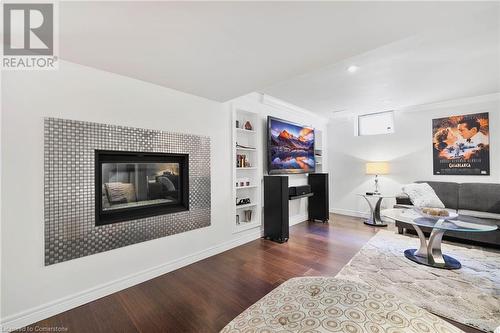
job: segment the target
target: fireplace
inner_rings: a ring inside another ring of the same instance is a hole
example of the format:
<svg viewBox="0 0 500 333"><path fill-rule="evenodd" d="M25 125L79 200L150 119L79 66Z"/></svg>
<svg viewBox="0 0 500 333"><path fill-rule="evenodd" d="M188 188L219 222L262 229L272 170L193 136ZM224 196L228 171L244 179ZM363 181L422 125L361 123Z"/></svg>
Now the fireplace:
<svg viewBox="0 0 500 333"><path fill-rule="evenodd" d="M96 226L119 222L189 210L188 154L178 154L139 152L109 151L95 150L95 197L96 217L95 222Z"/></svg>

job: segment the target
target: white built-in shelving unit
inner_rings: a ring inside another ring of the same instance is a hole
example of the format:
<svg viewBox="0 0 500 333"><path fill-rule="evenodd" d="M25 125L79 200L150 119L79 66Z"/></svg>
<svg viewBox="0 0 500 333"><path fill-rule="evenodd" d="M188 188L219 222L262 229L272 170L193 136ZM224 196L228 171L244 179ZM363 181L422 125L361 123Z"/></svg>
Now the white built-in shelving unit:
<svg viewBox="0 0 500 333"><path fill-rule="evenodd" d="M316 172L319 173L323 172L324 151L323 150L323 134L321 130L315 129L315 145L314 149L316 165Z"/></svg>
<svg viewBox="0 0 500 333"><path fill-rule="evenodd" d="M232 115L232 151L233 175L232 187L234 226L233 232L235 233L261 226L262 204L262 159L263 154L262 149L262 120L256 106L253 107L251 103L239 104L241 103L232 103L231 107ZM238 155L244 155L250 165L238 166ZM238 200L250 198L250 203L237 206ZM247 121L251 123L252 129L245 129L245 125ZM250 210L251 218L248 220L248 213ZM235 127L238 121L239 127Z"/></svg>

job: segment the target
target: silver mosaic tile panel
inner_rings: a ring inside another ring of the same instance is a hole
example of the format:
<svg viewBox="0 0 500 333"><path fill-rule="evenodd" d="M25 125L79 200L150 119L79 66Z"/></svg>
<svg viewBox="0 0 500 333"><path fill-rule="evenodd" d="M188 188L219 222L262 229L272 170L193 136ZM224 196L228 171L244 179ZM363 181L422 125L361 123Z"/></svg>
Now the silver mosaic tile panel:
<svg viewBox="0 0 500 333"><path fill-rule="evenodd" d="M210 225L211 206L210 177L210 138L206 137L127 127L53 118L46 118L44 124L44 209L45 235L45 266L137 243L208 226ZM174 213L95 227L95 150L135 151L189 154L189 211Z"/></svg>

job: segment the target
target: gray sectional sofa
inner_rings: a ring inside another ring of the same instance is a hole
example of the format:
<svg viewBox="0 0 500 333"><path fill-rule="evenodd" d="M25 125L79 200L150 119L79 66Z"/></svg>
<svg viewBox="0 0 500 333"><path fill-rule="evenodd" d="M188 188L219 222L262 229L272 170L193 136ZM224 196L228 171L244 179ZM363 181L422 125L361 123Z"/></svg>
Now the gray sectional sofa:
<svg viewBox="0 0 500 333"><path fill-rule="evenodd" d="M459 219L476 223L491 224L495 224L500 227L500 184L484 183L463 183L447 182L425 181L419 181L416 183L428 183L434 190L444 204L446 208L456 210L460 216ZM481 245L496 247L500 248L500 228L495 231L491 232L468 233L464 232L447 232L444 238L456 241L461 241L477 243ZM407 207L413 205L406 195L402 194L396 197L396 207ZM396 221L396 225L401 235L405 230L411 232L414 230L410 224L400 221ZM422 228L424 232L431 232L430 228Z"/></svg>

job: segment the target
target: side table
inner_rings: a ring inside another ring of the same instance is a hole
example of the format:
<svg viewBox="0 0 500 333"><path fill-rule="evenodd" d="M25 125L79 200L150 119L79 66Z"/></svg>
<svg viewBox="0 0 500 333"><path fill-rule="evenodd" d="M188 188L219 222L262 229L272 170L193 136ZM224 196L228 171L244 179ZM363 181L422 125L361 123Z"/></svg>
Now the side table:
<svg viewBox="0 0 500 333"><path fill-rule="evenodd" d="M371 226L381 227L385 227L388 225L381 219L381 203L384 198L393 198L393 196L386 196L379 194L368 195L366 194L356 194L359 196L363 197L367 202L370 208L370 213L371 217L363 222ZM374 207L373 202L369 198L378 198Z"/></svg>

